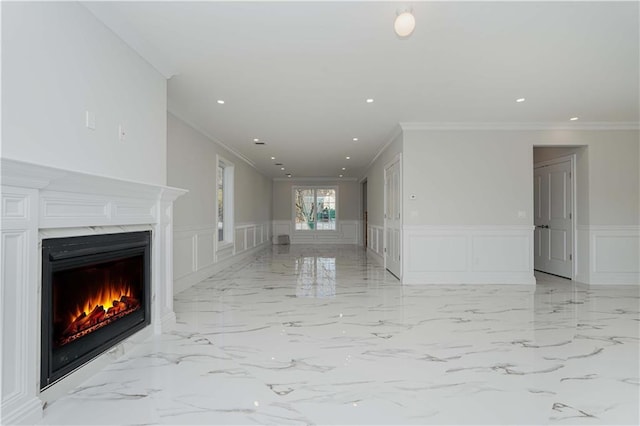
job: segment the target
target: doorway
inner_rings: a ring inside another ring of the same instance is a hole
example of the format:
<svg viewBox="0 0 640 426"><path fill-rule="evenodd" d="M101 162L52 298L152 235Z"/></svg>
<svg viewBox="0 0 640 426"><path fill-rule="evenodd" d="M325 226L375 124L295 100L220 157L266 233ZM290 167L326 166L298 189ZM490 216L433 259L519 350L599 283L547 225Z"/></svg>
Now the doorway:
<svg viewBox="0 0 640 426"><path fill-rule="evenodd" d="M368 222L367 199L367 181L366 179L361 183L362 189L362 218L363 222L362 225L363 245L365 249L368 247Z"/></svg>
<svg viewBox="0 0 640 426"><path fill-rule="evenodd" d="M401 234L402 226L401 203L402 182L401 181L401 157L397 156L392 162L385 165L384 174L384 258L385 268L396 277L401 280L401 249L402 243Z"/></svg>
<svg viewBox="0 0 640 426"><path fill-rule="evenodd" d="M586 146L574 146L572 147L533 147L533 187L534 226L534 270L570 279L576 279L578 267L577 238L577 222L581 209L587 209L584 196L587 182L585 183L587 166ZM578 197L578 185L583 196L581 201Z"/></svg>
<svg viewBox="0 0 640 426"><path fill-rule="evenodd" d="M549 162L536 164L534 168L534 269L567 278L573 278L573 204L573 172L572 174L573 157L565 157Z"/></svg>

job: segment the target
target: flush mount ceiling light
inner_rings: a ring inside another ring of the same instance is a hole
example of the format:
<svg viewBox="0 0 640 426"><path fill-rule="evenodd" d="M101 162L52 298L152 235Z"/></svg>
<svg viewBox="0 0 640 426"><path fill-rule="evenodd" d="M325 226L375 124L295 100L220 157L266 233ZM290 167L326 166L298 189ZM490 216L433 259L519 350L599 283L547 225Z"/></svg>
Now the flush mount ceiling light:
<svg viewBox="0 0 640 426"><path fill-rule="evenodd" d="M527 99L523 98L520 98L516 99L517 104L518 103L521 103L525 101Z"/></svg>
<svg viewBox="0 0 640 426"><path fill-rule="evenodd" d="M217 100L217 103L222 105L223 104L226 102L223 100Z"/></svg>
<svg viewBox="0 0 640 426"><path fill-rule="evenodd" d="M570 121L575 121L579 120L579 117L574 117L570 118Z"/></svg>
<svg viewBox="0 0 640 426"><path fill-rule="evenodd" d="M402 10L398 12L396 19L395 17L394 26L394 30L398 36L402 38L406 38L410 36L413 32L415 28L416 22L411 10Z"/></svg>
<svg viewBox="0 0 640 426"><path fill-rule="evenodd" d="M366 99L366 103L373 103L374 101L375 100L371 98L367 98L369 99Z"/></svg>

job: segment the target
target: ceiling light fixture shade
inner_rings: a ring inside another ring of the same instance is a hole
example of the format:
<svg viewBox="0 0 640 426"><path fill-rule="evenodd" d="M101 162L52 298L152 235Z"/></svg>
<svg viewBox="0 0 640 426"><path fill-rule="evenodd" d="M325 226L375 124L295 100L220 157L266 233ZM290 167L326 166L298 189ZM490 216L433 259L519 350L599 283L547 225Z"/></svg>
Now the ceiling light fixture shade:
<svg viewBox="0 0 640 426"><path fill-rule="evenodd" d="M415 18L411 12L405 10L398 14L394 22L394 29L397 35L402 38L406 38L410 36L413 32L415 28L416 23Z"/></svg>

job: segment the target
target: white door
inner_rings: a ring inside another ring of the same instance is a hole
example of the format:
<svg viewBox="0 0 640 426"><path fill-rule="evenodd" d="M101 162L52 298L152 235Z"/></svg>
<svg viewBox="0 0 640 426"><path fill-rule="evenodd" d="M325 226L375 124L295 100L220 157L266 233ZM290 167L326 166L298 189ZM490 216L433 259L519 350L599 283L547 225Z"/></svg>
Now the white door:
<svg viewBox="0 0 640 426"><path fill-rule="evenodd" d="M535 225L534 242L534 269L572 279L572 249L573 245L571 161L567 160L556 163L534 168L534 221Z"/></svg>
<svg viewBox="0 0 640 426"><path fill-rule="evenodd" d="M389 165L385 169L384 177L385 183L385 195L384 234L384 250L385 266L387 270L397 277L401 278L401 189L400 161L399 159Z"/></svg>

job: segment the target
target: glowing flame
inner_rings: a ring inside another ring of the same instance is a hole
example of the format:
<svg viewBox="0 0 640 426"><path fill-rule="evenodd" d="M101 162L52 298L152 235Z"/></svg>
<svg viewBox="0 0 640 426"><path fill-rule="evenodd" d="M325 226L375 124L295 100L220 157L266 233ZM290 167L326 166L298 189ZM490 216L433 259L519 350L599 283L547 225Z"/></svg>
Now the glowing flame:
<svg viewBox="0 0 640 426"><path fill-rule="evenodd" d="M114 306L114 301L120 301L121 297L124 296L133 297L131 287L128 283L120 281L121 282L115 283L111 282L100 287L97 293L92 295L86 299L77 306L75 312L70 312L70 322L72 322L84 312L87 316L93 311L96 306L101 305L103 306L105 311L110 307Z"/></svg>

